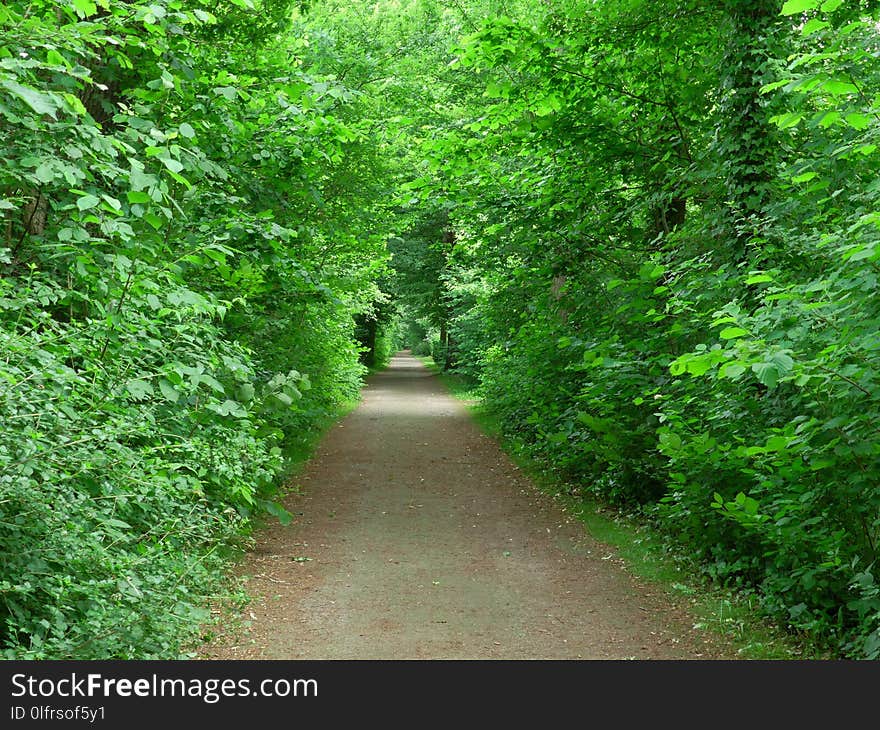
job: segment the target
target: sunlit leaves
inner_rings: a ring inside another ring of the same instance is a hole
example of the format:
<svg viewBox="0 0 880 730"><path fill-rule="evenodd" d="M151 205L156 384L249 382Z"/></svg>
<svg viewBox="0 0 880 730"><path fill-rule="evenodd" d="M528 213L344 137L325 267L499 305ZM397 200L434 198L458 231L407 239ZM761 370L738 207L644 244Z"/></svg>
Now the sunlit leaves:
<svg viewBox="0 0 880 730"><path fill-rule="evenodd" d="M844 118L845 122L851 127L859 131L862 131L868 128L871 123L871 119L867 114L861 113L853 112L848 114Z"/></svg>
<svg viewBox="0 0 880 730"><path fill-rule="evenodd" d="M131 190L126 193L127 200L131 203L147 204L151 202L151 198L147 193Z"/></svg>
<svg viewBox="0 0 880 730"><path fill-rule="evenodd" d="M97 13L97 4L91 0L70 0L71 3L75 10L77 15L81 18L86 18Z"/></svg>
<svg viewBox="0 0 880 730"><path fill-rule="evenodd" d="M816 9L821 5L822 0L786 0L783 5L781 11L782 15L792 15Z"/></svg>
<svg viewBox="0 0 880 730"><path fill-rule="evenodd" d="M744 282L747 285L752 285L762 283L772 282L773 278L771 275L763 273L759 273L748 276ZM795 182L799 182L796 179Z"/></svg>

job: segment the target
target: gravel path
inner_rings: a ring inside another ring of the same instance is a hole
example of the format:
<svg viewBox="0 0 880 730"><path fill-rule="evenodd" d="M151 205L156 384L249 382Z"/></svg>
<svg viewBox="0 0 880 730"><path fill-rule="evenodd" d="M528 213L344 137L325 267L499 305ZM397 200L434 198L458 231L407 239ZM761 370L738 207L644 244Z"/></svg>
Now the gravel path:
<svg viewBox="0 0 880 730"><path fill-rule="evenodd" d="M370 378L359 407L327 434L299 480L301 493L288 497L286 507L298 516L290 526L271 526L257 535L257 546L240 567L253 601L199 652L204 659L406 659L417 658L578 659L668 659L717 657L719 652L692 628L693 620L657 589L639 583L627 574L611 550L587 536L582 525L568 518L551 499L540 493L418 360L400 352L387 370Z"/></svg>

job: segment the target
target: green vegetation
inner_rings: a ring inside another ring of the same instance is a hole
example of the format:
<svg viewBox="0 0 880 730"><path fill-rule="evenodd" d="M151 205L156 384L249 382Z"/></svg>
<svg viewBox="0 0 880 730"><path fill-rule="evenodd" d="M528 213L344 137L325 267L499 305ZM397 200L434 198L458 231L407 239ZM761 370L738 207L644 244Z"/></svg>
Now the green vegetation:
<svg viewBox="0 0 880 730"><path fill-rule="evenodd" d="M276 501L282 478L326 420L357 395L363 375L404 344L478 386L484 404L510 441L588 498L636 512L710 578L737 591L783 625L841 656L880 659L880 502L877 266L880 220L877 8L865 0L728 0L714 5L688 0L455 0L311 0L126 0L14 0L0 6L0 478L0 649L7 658L173 657L203 616L203 597L214 589L226 548L248 532L256 515L291 518Z"/></svg>
<svg viewBox="0 0 880 730"><path fill-rule="evenodd" d="M0 243L0 406L4 427L0 437L0 642L6 657L43 658L168 657L204 615L198 595L214 590L224 548L245 532L254 514L290 518L273 499L286 461L340 403L357 397L362 371L353 317L370 315L379 292L374 281L386 258L378 193L362 181L361 169L380 166L351 91L312 66L321 49L288 32L291 2L227 3L221 16L211 2L74 2L12 2L0 7L0 126L2 239Z"/></svg>
<svg viewBox="0 0 880 730"><path fill-rule="evenodd" d="M480 397L475 383L455 373L444 371L429 357L422 357L422 362L437 375L451 394L464 402L485 433L500 440L507 453L544 493L551 495L562 509L582 523L591 537L615 550L630 573L660 587L676 600L685 602L690 613L697 618L697 625L718 636L744 659L766 660L828 658L807 637L791 635L762 616L751 597L714 583L679 545L672 544L642 514L601 502L579 485L562 482L552 464L536 460L527 446L505 437L500 420Z"/></svg>
<svg viewBox="0 0 880 730"><path fill-rule="evenodd" d="M878 39L875 6L857 2L740 0L722 3L563 0L549 3L472 3L461 17L465 33L454 49L436 106L449 116L422 126L423 173L408 185L419 199L420 223L399 236L399 297L425 334L409 329L413 349L480 383L480 393L508 439L588 496L639 513L721 585L736 589L781 624L845 657L880 658L880 589L876 578L880 521L876 276L878 252Z"/></svg>

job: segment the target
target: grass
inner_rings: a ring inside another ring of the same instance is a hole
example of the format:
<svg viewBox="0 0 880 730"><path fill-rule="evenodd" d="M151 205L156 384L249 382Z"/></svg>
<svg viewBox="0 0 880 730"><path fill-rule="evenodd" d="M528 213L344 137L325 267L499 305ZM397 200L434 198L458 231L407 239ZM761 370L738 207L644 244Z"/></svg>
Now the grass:
<svg viewBox="0 0 880 730"><path fill-rule="evenodd" d="M551 495L567 513L579 520L591 537L615 549L631 574L660 587L677 601L684 601L696 620L695 626L720 640L740 658L754 660L829 659L819 648L775 625L762 615L755 599L701 578L698 568L687 556L673 551L662 536L647 521L600 503L591 497L581 494L576 486L562 482L558 474L529 456L503 435L500 422L482 403L474 383L454 374L445 373L428 357L420 357L421 361L434 373L453 396L465 402L476 421L486 434L496 439L513 460L543 492Z"/></svg>

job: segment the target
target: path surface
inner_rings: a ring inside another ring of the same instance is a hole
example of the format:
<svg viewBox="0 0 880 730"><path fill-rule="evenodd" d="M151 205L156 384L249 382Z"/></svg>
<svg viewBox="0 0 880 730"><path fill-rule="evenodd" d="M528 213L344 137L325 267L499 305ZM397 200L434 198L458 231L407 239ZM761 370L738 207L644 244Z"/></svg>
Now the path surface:
<svg viewBox="0 0 880 730"><path fill-rule="evenodd" d="M229 628L200 650L203 658L296 659L527 658L706 658L718 655L692 627L692 620L659 592L633 581L607 547L594 542L549 499L537 491L490 438L482 434L465 410L417 360L401 352L386 371L370 378L360 406L328 433L300 480L302 494L289 496L286 507L298 516L292 525L267 527L242 567L253 602L245 608L237 630Z"/></svg>

